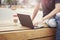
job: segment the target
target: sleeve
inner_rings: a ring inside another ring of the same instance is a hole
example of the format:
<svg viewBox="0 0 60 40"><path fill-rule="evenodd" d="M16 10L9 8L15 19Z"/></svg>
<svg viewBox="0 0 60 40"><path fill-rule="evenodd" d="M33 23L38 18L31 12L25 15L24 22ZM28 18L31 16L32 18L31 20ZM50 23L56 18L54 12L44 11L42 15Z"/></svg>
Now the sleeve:
<svg viewBox="0 0 60 40"><path fill-rule="evenodd" d="M60 3L60 0L55 0L55 3Z"/></svg>

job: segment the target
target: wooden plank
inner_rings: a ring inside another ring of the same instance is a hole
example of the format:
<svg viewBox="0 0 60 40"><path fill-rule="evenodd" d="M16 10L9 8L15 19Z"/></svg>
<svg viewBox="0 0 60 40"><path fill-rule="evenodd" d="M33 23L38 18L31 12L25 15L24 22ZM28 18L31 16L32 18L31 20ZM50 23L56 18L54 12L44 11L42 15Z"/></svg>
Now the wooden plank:
<svg viewBox="0 0 60 40"><path fill-rule="evenodd" d="M25 34L26 35L28 39L41 37L47 36L51 36L56 34L56 29L54 28L44 28L42 29L34 30L30 31L26 31Z"/></svg>
<svg viewBox="0 0 60 40"><path fill-rule="evenodd" d="M1 34L0 36L0 40L7 40L5 36L4 38L4 35Z"/></svg>
<svg viewBox="0 0 60 40"><path fill-rule="evenodd" d="M30 39L31 40L57 40L55 38L57 37L53 36L51 37L42 38Z"/></svg>
<svg viewBox="0 0 60 40"><path fill-rule="evenodd" d="M55 35L56 29L57 28L41 28L43 29L39 29L27 30L21 30L23 31L9 33L1 34L0 35L3 35L3 39L6 38L4 39L11 40L24 40L36 38L42 37Z"/></svg>

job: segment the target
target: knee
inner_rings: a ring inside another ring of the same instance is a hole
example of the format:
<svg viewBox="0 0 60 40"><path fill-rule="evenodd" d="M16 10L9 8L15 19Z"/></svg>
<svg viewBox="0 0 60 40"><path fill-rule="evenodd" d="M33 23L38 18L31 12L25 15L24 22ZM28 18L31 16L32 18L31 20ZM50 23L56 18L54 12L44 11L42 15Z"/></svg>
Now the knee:
<svg viewBox="0 0 60 40"><path fill-rule="evenodd" d="M56 27L56 23L55 19L50 19L47 23L48 26L52 27Z"/></svg>
<svg viewBox="0 0 60 40"><path fill-rule="evenodd" d="M56 14L56 17L59 17L60 19L60 12Z"/></svg>
<svg viewBox="0 0 60 40"><path fill-rule="evenodd" d="M60 23L60 12L56 14L55 19L57 23Z"/></svg>

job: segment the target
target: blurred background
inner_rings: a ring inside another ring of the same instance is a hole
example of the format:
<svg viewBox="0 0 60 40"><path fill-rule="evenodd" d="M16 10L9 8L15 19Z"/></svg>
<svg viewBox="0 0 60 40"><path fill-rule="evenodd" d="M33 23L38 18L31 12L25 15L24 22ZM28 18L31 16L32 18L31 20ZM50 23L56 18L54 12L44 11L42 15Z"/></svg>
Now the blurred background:
<svg viewBox="0 0 60 40"><path fill-rule="evenodd" d="M0 0L0 6L2 6L6 7L7 6L12 7L12 5L14 5L24 7L24 6L29 7L34 7L38 1L39 0Z"/></svg>
<svg viewBox="0 0 60 40"><path fill-rule="evenodd" d="M17 14L17 13L30 15L32 17L34 10L35 7L38 2L38 0L0 0L0 24L13 24L14 23L13 20L15 18L12 16ZM41 11L42 7L43 6L40 6L40 10L39 10L37 15L34 21L35 22L39 21L40 20L41 20L43 14L42 13L42 9ZM18 19L18 23L21 23L19 21ZM40 3L40 5L41 5L41 4Z"/></svg>

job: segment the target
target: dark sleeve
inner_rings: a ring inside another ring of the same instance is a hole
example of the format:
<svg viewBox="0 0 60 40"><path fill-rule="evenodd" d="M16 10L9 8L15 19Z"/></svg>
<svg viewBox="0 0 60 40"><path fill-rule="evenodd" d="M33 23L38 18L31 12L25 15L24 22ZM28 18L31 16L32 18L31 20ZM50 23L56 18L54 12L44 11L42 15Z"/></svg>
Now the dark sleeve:
<svg viewBox="0 0 60 40"><path fill-rule="evenodd" d="M60 0L55 0L55 3L60 3Z"/></svg>

